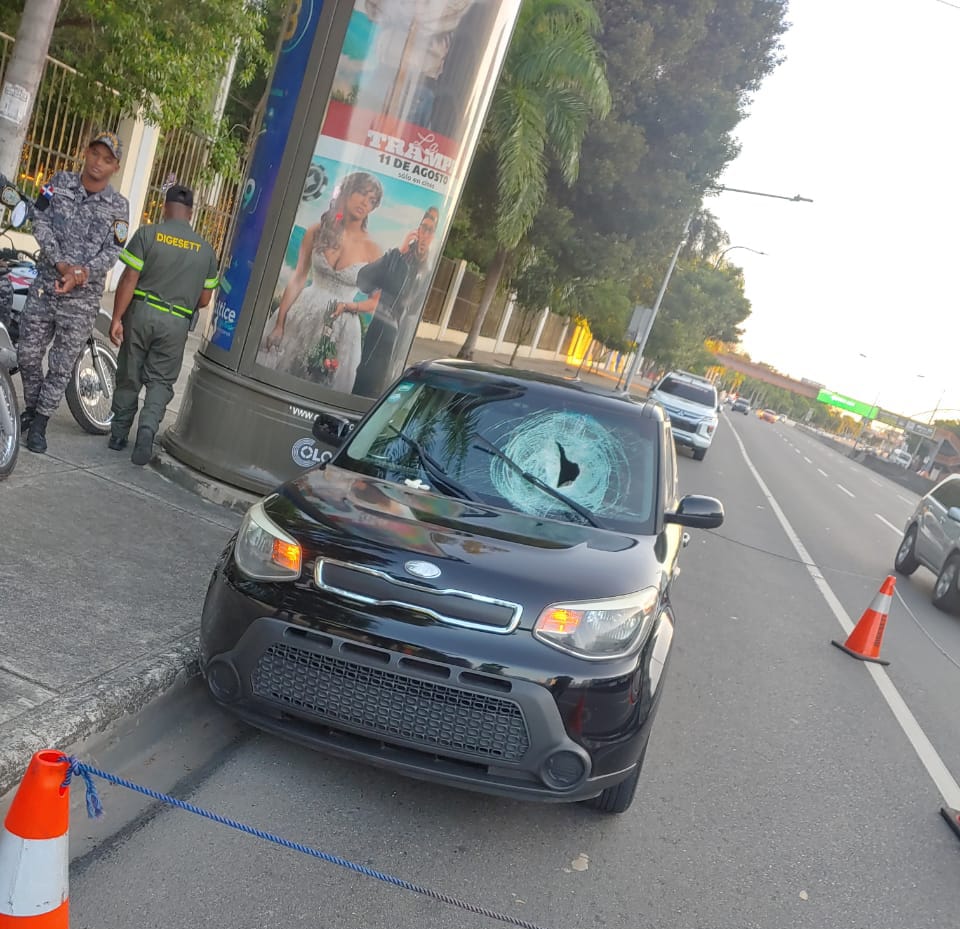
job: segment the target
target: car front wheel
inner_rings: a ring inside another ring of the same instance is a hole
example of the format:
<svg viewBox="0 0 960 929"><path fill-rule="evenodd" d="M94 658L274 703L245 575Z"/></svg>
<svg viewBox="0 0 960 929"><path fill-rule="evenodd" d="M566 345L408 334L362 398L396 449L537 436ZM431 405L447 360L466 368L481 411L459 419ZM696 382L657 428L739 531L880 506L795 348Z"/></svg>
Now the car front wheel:
<svg viewBox="0 0 960 929"><path fill-rule="evenodd" d="M645 756L647 746L645 745L635 768L631 774L623 781L602 791L598 796L586 801L586 804L604 813L619 814L625 812L631 805L634 799Z"/></svg>
<svg viewBox="0 0 960 929"><path fill-rule="evenodd" d="M950 556L944 564L937 578L934 588L932 599L933 604L939 609L954 614L960 612L960 590L958 590L958 581L960 581L960 556L955 554Z"/></svg>
<svg viewBox="0 0 960 929"><path fill-rule="evenodd" d="M916 526L910 526L906 532L896 554L894 564L895 570L899 573L908 576L914 573L919 566L915 551L916 547L917 531Z"/></svg>

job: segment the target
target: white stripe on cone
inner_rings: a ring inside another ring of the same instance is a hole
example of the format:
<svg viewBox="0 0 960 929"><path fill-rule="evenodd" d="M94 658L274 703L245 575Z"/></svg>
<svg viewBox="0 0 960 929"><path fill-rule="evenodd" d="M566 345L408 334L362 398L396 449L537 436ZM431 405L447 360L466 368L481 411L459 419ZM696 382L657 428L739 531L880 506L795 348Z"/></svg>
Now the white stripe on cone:
<svg viewBox="0 0 960 929"><path fill-rule="evenodd" d="M15 917L37 916L54 910L68 899L68 876L69 856L67 835L51 839L23 839L2 828L0 832L0 914Z"/></svg>

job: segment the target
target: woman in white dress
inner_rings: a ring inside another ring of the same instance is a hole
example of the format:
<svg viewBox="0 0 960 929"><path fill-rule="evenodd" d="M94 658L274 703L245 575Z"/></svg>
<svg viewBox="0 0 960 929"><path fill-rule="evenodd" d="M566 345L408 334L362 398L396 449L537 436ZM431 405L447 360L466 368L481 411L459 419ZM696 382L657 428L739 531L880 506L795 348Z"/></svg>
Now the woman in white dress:
<svg viewBox="0 0 960 929"><path fill-rule="evenodd" d="M300 247L297 266L282 294L275 322L258 353L257 363L348 393L352 391L361 352L361 328L358 313L375 311L379 301L379 291L358 299L357 276L362 267L381 256L382 251L367 233L367 219L382 201L382 187L376 177L364 172L356 172L346 176L335 192L330 206L318 223L307 229Z"/></svg>

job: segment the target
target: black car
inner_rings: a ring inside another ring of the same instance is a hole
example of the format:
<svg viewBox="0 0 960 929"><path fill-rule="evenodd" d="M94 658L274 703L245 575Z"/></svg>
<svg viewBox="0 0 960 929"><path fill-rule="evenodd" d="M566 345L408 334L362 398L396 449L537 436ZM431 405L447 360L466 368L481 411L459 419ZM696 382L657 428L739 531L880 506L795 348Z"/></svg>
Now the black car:
<svg viewBox="0 0 960 929"><path fill-rule="evenodd" d="M385 766L401 773L493 793L553 801L590 800L603 811L622 812L633 799L675 631L670 592L687 526L714 527L723 521L722 505L711 497L678 497L675 451L669 423L659 405L528 372L444 360L411 367L353 430L330 415L317 420L317 437L345 437L333 457L253 506L216 566L202 614L202 664L213 698L257 727L320 749Z"/></svg>

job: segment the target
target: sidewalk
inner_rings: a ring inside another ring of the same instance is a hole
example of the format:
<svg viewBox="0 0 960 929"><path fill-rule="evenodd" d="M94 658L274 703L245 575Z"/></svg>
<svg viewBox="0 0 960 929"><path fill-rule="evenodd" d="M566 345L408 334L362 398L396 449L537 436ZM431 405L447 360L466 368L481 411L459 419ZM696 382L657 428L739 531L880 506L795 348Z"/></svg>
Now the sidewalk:
<svg viewBox="0 0 960 929"><path fill-rule="evenodd" d="M168 479L158 469L133 467L128 454L108 451L105 438L85 434L74 422L64 403L48 425L49 453L35 456L22 447L15 472L0 489L0 797L17 783L32 752L45 748L64 748L103 731L120 718L135 713L168 688L196 672L199 616L212 565L240 521L240 512L251 495L207 481L204 495L232 505L218 505ZM190 336L185 363L163 426L174 423L201 339ZM420 340L415 343L410 360L454 356L460 344ZM519 358L516 365L568 377L577 373L563 362ZM477 352L476 361L507 364L509 356ZM613 387L615 380L585 372L583 381Z"/></svg>

